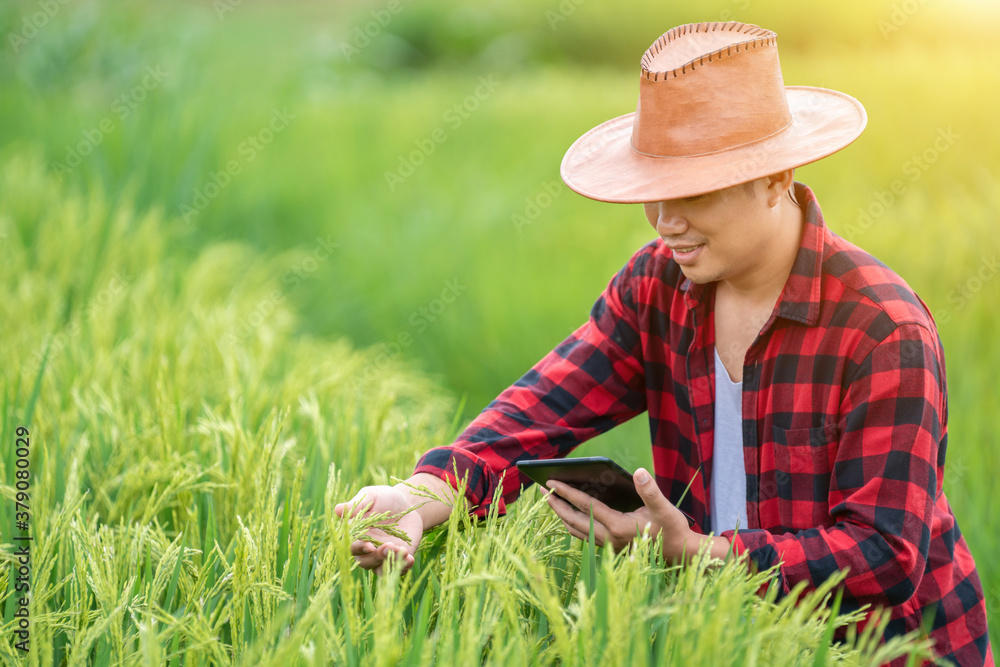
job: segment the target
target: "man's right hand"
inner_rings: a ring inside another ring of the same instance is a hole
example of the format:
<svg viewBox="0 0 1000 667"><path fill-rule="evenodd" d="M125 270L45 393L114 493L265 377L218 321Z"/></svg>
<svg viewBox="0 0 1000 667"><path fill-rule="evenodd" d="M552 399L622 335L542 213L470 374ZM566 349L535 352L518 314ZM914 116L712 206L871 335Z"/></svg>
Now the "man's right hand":
<svg viewBox="0 0 1000 667"><path fill-rule="evenodd" d="M421 503L422 499L413 497L405 488L389 486L369 486L361 489L352 500L335 505L334 511L341 519L390 512L388 524L393 525L410 539L409 544L399 538L395 537L376 527L369 529L367 536L382 544L377 547L369 541L356 540L350 545L351 553L362 568L372 570L378 575L383 574L383 565L388 557L396 558L405 572L414 565L414 555L422 537L425 526L423 520L416 510L407 511Z"/></svg>
<svg viewBox="0 0 1000 667"><path fill-rule="evenodd" d="M424 531L441 524L447 520L456 503L455 491L445 480L427 473L416 473L405 482L394 486L370 486L362 488L352 500L335 506L334 511L341 518L387 513L399 519L387 521L410 538L409 544L376 527L370 528L366 535L382 544L378 547L364 540L356 540L350 546L352 554L362 568L374 570L377 575L383 574L382 565L389 556L400 560L404 572L414 565L414 556Z"/></svg>

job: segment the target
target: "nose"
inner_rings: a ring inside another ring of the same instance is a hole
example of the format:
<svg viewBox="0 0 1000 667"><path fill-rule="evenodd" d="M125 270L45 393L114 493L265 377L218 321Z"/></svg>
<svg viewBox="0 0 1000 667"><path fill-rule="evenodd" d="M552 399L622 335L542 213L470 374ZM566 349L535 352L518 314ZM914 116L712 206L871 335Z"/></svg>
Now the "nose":
<svg viewBox="0 0 1000 667"><path fill-rule="evenodd" d="M646 214L650 223L661 237L677 236L686 232L689 227L687 220L677 211L676 207L672 206L670 200L646 204Z"/></svg>

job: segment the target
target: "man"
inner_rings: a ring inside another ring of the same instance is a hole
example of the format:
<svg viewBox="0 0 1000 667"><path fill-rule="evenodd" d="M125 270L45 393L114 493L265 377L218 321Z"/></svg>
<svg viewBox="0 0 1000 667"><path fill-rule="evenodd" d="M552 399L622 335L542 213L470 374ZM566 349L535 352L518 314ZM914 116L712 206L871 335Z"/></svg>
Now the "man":
<svg viewBox="0 0 1000 667"><path fill-rule="evenodd" d="M645 506L632 513L618 513L575 489L553 482L548 502L574 536L586 539L592 508L596 542L624 549L642 528L663 534L664 556L676 562L705 546L720 559L732 549L763 570L781 562L778 582L783 593L804 580L812 589L839 569L850 568L844 584L844 609L870 604L893 608L887 638L917 629L930 613L936 653L961 665L994 664L988 639L984 598L975 565L942 490L947 428L947 402L943 350L927 306L885 265L827 230L813 192L793 179L793 169L838 151L860 136L867 119L860 102L832 90L783 86L774 32L739 23L710 23L676 27L655 42L643 56L638 111L602 124L579 139L563 158L562 177L570 188L588 197L607 202L640 202L660 238L640 249L611 281L592 309L589 320L486 408L453 444L425 453L409 482L446 495L456 484L455 471L467 480L467 500L484 516L499 486L501 514L529 481L513 468L517 460L564 457L579 443L648 410L651 429L655 480L642 468L634 476ZM402 518L398 526L412 539L409 546L376 530L381 548L357 541L351 548L361 566L380 572L385 558L394 553L409 567L423 531L446 520L449 507L430 502ZM363 488L350 511L401 512L425 500L398 486ZM673 503L691 483L681 507L696 519L693 531Z"/></svg>

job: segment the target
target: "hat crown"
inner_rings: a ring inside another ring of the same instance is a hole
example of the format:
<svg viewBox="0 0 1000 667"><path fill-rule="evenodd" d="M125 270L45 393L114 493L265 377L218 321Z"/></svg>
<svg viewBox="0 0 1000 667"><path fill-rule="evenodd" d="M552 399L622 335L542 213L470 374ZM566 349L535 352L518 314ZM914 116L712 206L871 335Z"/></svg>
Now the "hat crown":
<svg viewBox="0 0 1000 667"><path fill-rule="evenodd" d="M762 141L787 129L792 123L779 63L775 33L750 24L727 22L690 24L674 28L660 37L643 55L639 100L633 126L632 146L635 151L653 157L690 157L723 152Z"/></svg>
<svg viewBox="0 0 1000 667"><path fill-rule="evenodd" d="M675 77L693 70L696 65L701 65L725 54L730 57L748 49L764 46L776 46L776 33L758 26L734 22L722 23L708 23L684 25L671 29L655 41L644 54L641 61L643 74L656 79L669 75Z"/></svg>

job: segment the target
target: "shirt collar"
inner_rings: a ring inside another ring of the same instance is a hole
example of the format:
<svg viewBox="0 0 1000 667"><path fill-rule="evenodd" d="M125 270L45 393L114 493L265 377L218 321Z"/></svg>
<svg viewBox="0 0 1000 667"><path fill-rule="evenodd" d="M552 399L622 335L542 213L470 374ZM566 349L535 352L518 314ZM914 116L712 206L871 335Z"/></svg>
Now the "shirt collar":
<svg viewBox="0 0 1000 667"><path fill-rule="evenodd" d="M821 302L822 266L826 228L818 202L812 190L806 185L796 182L794 186L796 199L806 214L799 248L792 268L775 308L775 315L813 326L818 320ZM714 283L697 285L686 278L681 286L688 309L704 305L714 292Z"/></svg>

